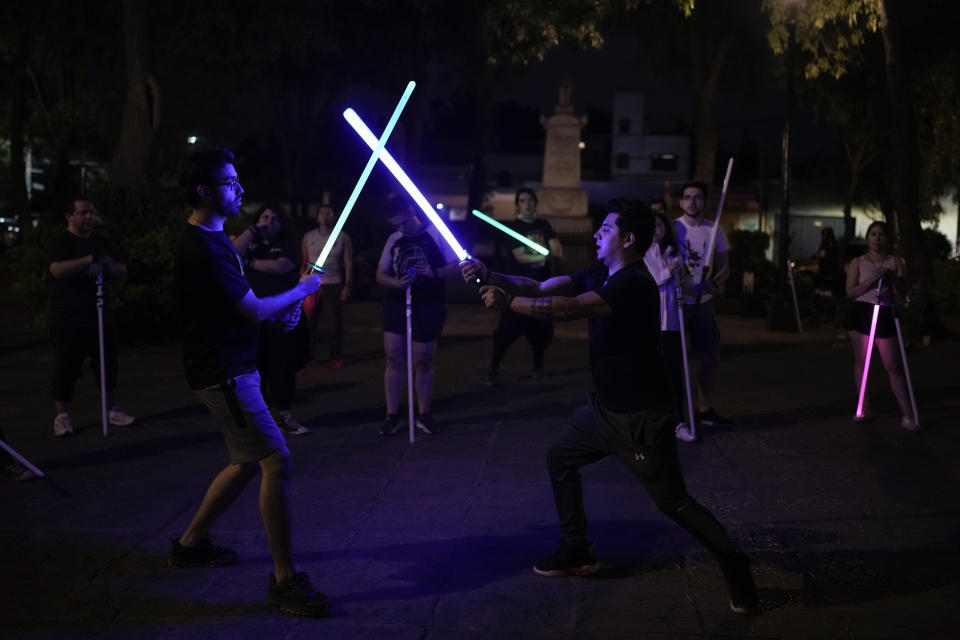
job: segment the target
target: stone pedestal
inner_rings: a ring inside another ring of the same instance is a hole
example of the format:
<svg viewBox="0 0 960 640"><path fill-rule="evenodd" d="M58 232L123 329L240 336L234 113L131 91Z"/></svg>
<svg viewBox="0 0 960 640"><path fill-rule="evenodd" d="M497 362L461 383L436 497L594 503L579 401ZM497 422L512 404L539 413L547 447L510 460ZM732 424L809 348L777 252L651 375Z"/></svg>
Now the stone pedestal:
<svg viewBox="0 0 960 640"><path fill-rule="evenodd" d="M538 213L546 218L562 217L585 218L588 214L588 195L581 187L580 132L587 122L586 116L576 117L569 97L572 90L569 78L565 78L561 85L558 102L554 115L548 118L541 117L541 122L546 130L546 139L542 185L538 192Z"/></svg>

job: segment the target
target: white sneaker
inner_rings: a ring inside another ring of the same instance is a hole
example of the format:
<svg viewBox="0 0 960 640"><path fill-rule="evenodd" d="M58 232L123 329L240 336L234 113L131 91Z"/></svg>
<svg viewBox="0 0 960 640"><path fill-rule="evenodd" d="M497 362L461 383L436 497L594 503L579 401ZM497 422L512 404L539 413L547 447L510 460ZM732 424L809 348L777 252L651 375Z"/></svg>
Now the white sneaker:
<svg viewBox="0 0 960 640"><path fill-rule="evenodd" d="M115 405L108 413L108 421L111 426L130 426L136 419L132 416L131 416Z"/></svg>
<svg viewBox="0 0 960 640"><path fill-rule="evenodd" d="M697 440L697 436L685 423L681 422L675 427L675 434L678 439L687 442L693 442Z"/></svg>
<svg viewBox="0 0 960 640"><path fill-rule="evenodd" d="M918 423L910 416L903 416L900 423L900 426L908 430L913 431L919 431L920 427Z"/></svg>
<svg viewBox="0 0 960 640"><path fill-rule="evenodd" d="M73 435L74 432L71 417L65 412L57 415L54 421L53 427L54 437L61 437Z"/></svg>
<svg viewBox="0 0 960 640"><path fill-rule="evenodd" d="M291 411L282 411L279 413L280 417L279 425L283 431L292 435L302 435L308 433L309 429L297 421L293 416Z"/></svg>

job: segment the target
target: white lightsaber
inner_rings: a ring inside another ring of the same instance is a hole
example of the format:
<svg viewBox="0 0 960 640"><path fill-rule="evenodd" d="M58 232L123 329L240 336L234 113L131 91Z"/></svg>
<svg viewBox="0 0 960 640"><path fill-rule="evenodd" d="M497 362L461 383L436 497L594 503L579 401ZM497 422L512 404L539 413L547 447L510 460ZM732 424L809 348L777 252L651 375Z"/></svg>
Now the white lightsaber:
<svg viewBox="0 0 960 640"><path fill-rule="evenodd" d="M438 231L456 255L459 261L463 261L469 256L449 229L420 191L399 165L385 148L375 153L403 187ZM371 149L377 149L377 138L352 109L347 109L342 115Z"/></svg>
<svg viewBox="0 0 960 640"><path fill-rule="evenodd" d="M879 278L877 286L876 295L872 317L870 331L866 351L862 378L859 395L856 416L858 418L864 418L863 407L871 359L872 354L880 305L880 293L882 285L882 278Z"/></svg>
<svg viewBox="0 0 960 640"><path fill-rule="evenodd" d="M37 467L2 440L0 440L0 447L16 459L38 477L43 477L44 473Z"/></svg>
<svg viewBox="0 0 960 640"><path fill-rule="evenodd" d="M730 156L724 180L722 184L722 189L714 225L711 231L706 259L704 263L704 271L709 270L712 265L712 262L720 220L722 213L734 162L734 158Z"/></svg>
<svg viewBox="0 0 960 640"><path fill-rule="evenodd" d="M400 99L380 138L371 146L374 150L344 207L316 261L308 264L312 269L318 267L322 268L358 197L376 163L380 153L383 149L415 87L415 82L410 81Z"/></svg>
<svg viewBox="0 0 960 640"><path fill-rule="evenodd" d="M788 281L791 289L796 321L797 322L798 334L803 332L799 309L794 273L794 263L788 259L787 264Z"/></svg>
<svg viewBox="0 0 960 640"><path fill-rule="evenodd" d="M689 430L695 440L696 439L695 416L693 405L692 392L688 359L687 342L685 332L685 321L683 307L683 298L678 274L674 279L676 290L676 294L682 352L688 415L688 424Z"/></svg>
<svg viewBox="0 0 960 640"><path fill-rule="evenodd" d="M412 341L412 286L408 286L405 293L406 305L406 345L407 367L408 409L408 421L409 441L412 445L415 440L414 383L414 379Z"/></svg>
<svg viewBox="0 0 960 640"><path fill-rule="evenodd" d="M103 436L108 436L108 430L109 418L107 402L106 375L105 368L106 364L105 359L104 330L104 290L103 275L102 272L96 277L96 289L98 324L99 350L100 378L102 429Z"/></svg>
<svg viewBox="0 0 960 640"><path fill-rule="evenodd" d="M919 416L907 358L899 317L894 312L894 318L901 354L911 406L913 413L914 422L918 430L920 426Z"/></svg>

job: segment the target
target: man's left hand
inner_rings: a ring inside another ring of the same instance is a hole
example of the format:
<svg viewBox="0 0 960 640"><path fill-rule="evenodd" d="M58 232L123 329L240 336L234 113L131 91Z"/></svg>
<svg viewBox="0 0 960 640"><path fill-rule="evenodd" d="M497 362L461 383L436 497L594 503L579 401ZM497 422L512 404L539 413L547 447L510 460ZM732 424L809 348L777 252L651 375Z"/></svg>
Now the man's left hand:
<svg viewBox="0 0 960 640"><path fill-rule="evenodd" d="M499 287L488 285L484 285L479 290L482 300L487 308L497 310L503 310L507 308L509 299L505 291Z"/></svg>

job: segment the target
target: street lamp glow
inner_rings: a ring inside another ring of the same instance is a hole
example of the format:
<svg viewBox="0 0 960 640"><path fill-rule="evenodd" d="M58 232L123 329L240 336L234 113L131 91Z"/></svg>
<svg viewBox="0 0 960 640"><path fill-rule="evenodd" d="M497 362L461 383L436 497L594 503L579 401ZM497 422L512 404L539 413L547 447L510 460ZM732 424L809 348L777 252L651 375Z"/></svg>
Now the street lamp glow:
<svg viewBox="0 0 960 640"><path fill-rule="evenodd" d="M375 153L403 187L421 210L435 227L457 256L458 260L463 261L469 256L449 229L420 191L387 150L383 148L375 152ZM377 148L377 138L359 117L354 110L348 108L342 115L372 150Z"/></svg>
<svg viewBox="0 0 960 640"><path fill-rule="evenodd" d="M534 250L544 256L549 255L549 250L505 225L475 209L471 211L474 216L480 219Z"/></svg>

